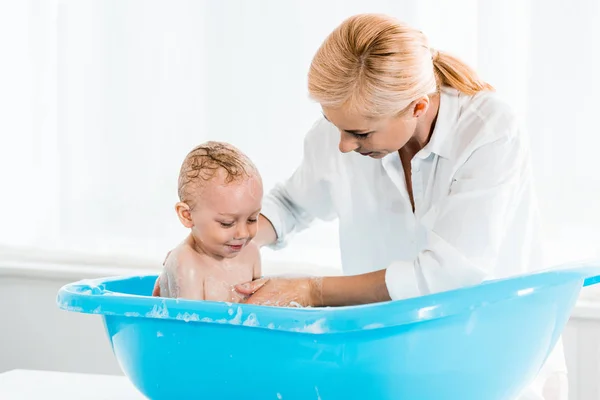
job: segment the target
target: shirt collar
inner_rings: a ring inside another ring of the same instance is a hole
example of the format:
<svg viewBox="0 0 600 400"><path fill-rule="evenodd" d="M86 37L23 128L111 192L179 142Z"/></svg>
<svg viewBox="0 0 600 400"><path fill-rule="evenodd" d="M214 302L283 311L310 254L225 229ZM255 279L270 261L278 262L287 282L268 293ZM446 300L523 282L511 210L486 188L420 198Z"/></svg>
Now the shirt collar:
<svg viewBox="0 0 600 400"><path fill-rule="evenodd" d="M420 158L425 159L429 157L431 153L436 154L443 158L449 158L451 154L451 145L452 141L449 138L454 129L459 113L459 93L456 89L445 87L440 90L440 104L435 127L429 142L416 156Z"/></svg>

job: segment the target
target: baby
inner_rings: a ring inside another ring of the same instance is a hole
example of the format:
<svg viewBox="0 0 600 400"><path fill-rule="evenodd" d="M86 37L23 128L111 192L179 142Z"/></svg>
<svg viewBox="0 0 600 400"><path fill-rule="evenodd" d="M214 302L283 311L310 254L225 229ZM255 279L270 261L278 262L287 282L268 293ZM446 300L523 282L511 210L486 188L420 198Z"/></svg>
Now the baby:
<svg viewBox="0 0 600 400"><path fill-rule="evenodd" d="M263 193L262 180L255 165L241 151L226 143L210 141L196 147L186 156L180 171L178 186L179 201L175 207L179 219L183 225L191 230L189 236L168 255L153 294L158 296L201 300L239 302L244 298L233 289L235 285L261 277L260 251L252 240L256 236L258 216L261 210Z"/></svg>

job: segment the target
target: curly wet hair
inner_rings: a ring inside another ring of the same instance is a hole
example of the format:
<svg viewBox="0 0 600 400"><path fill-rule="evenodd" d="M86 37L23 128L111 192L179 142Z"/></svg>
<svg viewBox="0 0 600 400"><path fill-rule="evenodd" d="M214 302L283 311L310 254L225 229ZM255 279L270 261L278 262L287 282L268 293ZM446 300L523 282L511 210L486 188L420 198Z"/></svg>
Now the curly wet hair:
<svg viewBox="0 0 600 400"><path fill-rule="evenodd" d="M200 187L205 183L213 179L220 169L225 172L225 183L229 183L251 177L256 176L260 176L256 167L252 162L245 154L235 147L228 143L213 141L209 141L197 146L187 154L181 166L178 183L178 193L180 201L189 203L191 191Z"/></svg>

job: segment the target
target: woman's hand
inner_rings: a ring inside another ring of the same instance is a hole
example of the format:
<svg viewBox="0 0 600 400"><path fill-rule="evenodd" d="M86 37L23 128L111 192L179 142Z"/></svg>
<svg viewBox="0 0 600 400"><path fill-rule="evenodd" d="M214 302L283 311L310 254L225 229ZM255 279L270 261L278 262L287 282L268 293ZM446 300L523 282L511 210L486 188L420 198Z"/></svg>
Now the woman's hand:
<svg viewBox="0 0 600 400"><path fill-rule="evenodd" d="M314 278L263 278L248 283L237 285L235 288L238 293L246 296L250 296L246 301L247 304L252 304L269 306L290 307L296 307L319 306L322 304L321 289L321 278Z"/></svg>

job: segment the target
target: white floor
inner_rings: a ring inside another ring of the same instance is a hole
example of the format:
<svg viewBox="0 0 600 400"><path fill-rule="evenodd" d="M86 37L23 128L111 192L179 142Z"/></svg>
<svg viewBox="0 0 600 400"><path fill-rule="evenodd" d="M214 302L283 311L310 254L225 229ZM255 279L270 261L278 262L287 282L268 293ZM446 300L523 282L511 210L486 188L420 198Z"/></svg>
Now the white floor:
<svg viewBox="0 0 600 400"><path fill-rule="evenodd" d="M21 400L31 400L35 399L54 400L145 400L144 396L139 393L124 376L96 375L41 371L13 370L0 374L0 399Z"/></svg>

